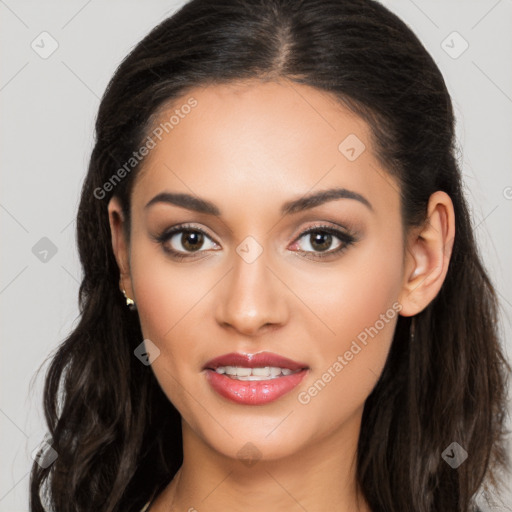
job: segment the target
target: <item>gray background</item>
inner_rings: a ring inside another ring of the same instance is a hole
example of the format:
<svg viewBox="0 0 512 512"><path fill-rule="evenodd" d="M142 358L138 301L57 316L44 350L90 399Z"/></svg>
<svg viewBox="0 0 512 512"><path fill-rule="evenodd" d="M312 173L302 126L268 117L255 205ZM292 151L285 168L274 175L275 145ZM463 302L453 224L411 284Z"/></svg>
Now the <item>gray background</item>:
<svg viewBox="0 0 512 512"><path fill-rule="evenodd" d="M78 312L77 295L81 272L74 242L75 217L80 188L92 146L94 120L102 93L119 62L147 32L184 2L75 0L65 2L0 0L0 46L1 164L0 221L2 241L0 276L1 353L0 358L0 512L28 511L29 471L32 451L39 446L46 432L41 405L44 370L35 378L35 371L75 325ZM482 254L499 293L502 305L503 335L509 360L512 353L511 331L512 303L512 246L511 239L512 199L511 147L512 103L512 2L508 0L439 1L427 0L382 1L403 19L420 38L440 67L450 90L456 112L459 153L467 193ZM507 510L496 504L488 510ZM53 44L59 44L55 52L48 56ZM506 495L504 503L512 503L512 495Z"/></svg>

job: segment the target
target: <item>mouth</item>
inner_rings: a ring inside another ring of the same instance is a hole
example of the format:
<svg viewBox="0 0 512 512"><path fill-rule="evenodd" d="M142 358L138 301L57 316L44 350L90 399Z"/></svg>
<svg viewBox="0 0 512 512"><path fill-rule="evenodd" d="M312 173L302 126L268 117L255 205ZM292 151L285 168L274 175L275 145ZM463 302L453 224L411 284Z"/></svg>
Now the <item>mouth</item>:
<svg viewBox="0 0 512 512"><path fill-rule="evenodd" d="M268 352L262 352L254 355L234 353L226 354L206 362L204 368L207 380L214 391L223 397L235 403L247 405L262 405L276 400L290 391L298 385L306 375L309 370L308 365Z"/></svg>
<svg viewBox="0 0 512 512"><path fill-rule="evenodd" d="M293 371L288 368L272 367L267 366L265 367L257 367L251 368L232 366L220 366L215 369L216 373L224 375L235 380L246 381L255 381L270 380L289 375L299 372L300 370Z"/></svg>

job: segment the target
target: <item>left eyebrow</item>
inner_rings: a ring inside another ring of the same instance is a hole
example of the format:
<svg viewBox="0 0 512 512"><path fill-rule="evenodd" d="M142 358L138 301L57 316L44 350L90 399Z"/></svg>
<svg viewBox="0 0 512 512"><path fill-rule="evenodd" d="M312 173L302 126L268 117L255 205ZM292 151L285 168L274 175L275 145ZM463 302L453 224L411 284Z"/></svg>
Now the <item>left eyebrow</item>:
<svg viewBox="0 0 512 512"><path fill-rule="evenodd" d="M284 203L281 209L282 215L292 214L295 213L316 207L327 202L339 199L352 199L360 202L372 211L374 210L371 204L365 197L358 193L344 188L334 188L315 193Z"/></svg>
<svg viewBox="0 0 512 512"><path fill-rule="evenodd" d="M372 205L365 197L358 193L344 188L334 188L310 194L284 203L281 208L281 215L287 215L296 213L319 206L327 202L339 199L350 199L358 201L373 211ZM221 216L221 211L215 204L207 200L183 193L177 193L163 192L158 194L146 204L145 209L157 203L166 203L171 204L201 213L209 214L219 217Z"/></svg>
<svg viewBox="0 0 512 512"><path fill-rule="evenodd" d="M217 216L222 216L219 208L208 200L203 199L184 193L178 193L162 192L157 195L146 204L145 209L157 203L167 203L171 204L201 213L204 213Z"/></svg>

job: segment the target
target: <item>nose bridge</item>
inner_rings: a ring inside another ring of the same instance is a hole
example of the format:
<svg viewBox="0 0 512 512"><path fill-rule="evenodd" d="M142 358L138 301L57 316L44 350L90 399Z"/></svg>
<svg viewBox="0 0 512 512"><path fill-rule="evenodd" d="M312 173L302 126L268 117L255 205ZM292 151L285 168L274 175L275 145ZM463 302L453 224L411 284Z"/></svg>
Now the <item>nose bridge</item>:
<svg viewBox="0 0 512 512"><path fill-rule="evenodd" d="M279 324L284 322L286 317L286 310L284 292L282 285L269 268L268 249L264 249L262 245L252 237L247 237L237 247L233 259L233 268L227 277L222 296L218 304L216 314L218 322L222 325L228 324L240 332L247 334L254 334L262 327L268 324Z"/></svg>

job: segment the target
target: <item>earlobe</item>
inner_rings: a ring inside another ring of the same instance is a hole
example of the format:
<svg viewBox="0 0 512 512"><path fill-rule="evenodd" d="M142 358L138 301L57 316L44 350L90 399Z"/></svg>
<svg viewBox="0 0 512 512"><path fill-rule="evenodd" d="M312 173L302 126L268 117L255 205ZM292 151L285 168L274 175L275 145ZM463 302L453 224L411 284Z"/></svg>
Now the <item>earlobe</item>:
<svg viewBox="0 0 512 512"><path fill-rule="evenodd" d="M125 222L122 205L117 197L113 197L109 202L108 207L109 220L111 235L112 246L114 254L120 273L120 290L124 289L129 297L133 297L129 267L129 251L126 239L124 233L124 222Z"/></svg>
<svg viewBox="0 0 512 512"><path fill-rule="evenodd" d="M436 296L440 290L445 279L451 256L455 233L455 220L453 204L448 194L442 191L436 191L429 199L427 215L427 219L422 227L412 230L408 238L404 269L403 284L399 300L402 305L401 316L412 316L422 311Z"/></svg>

